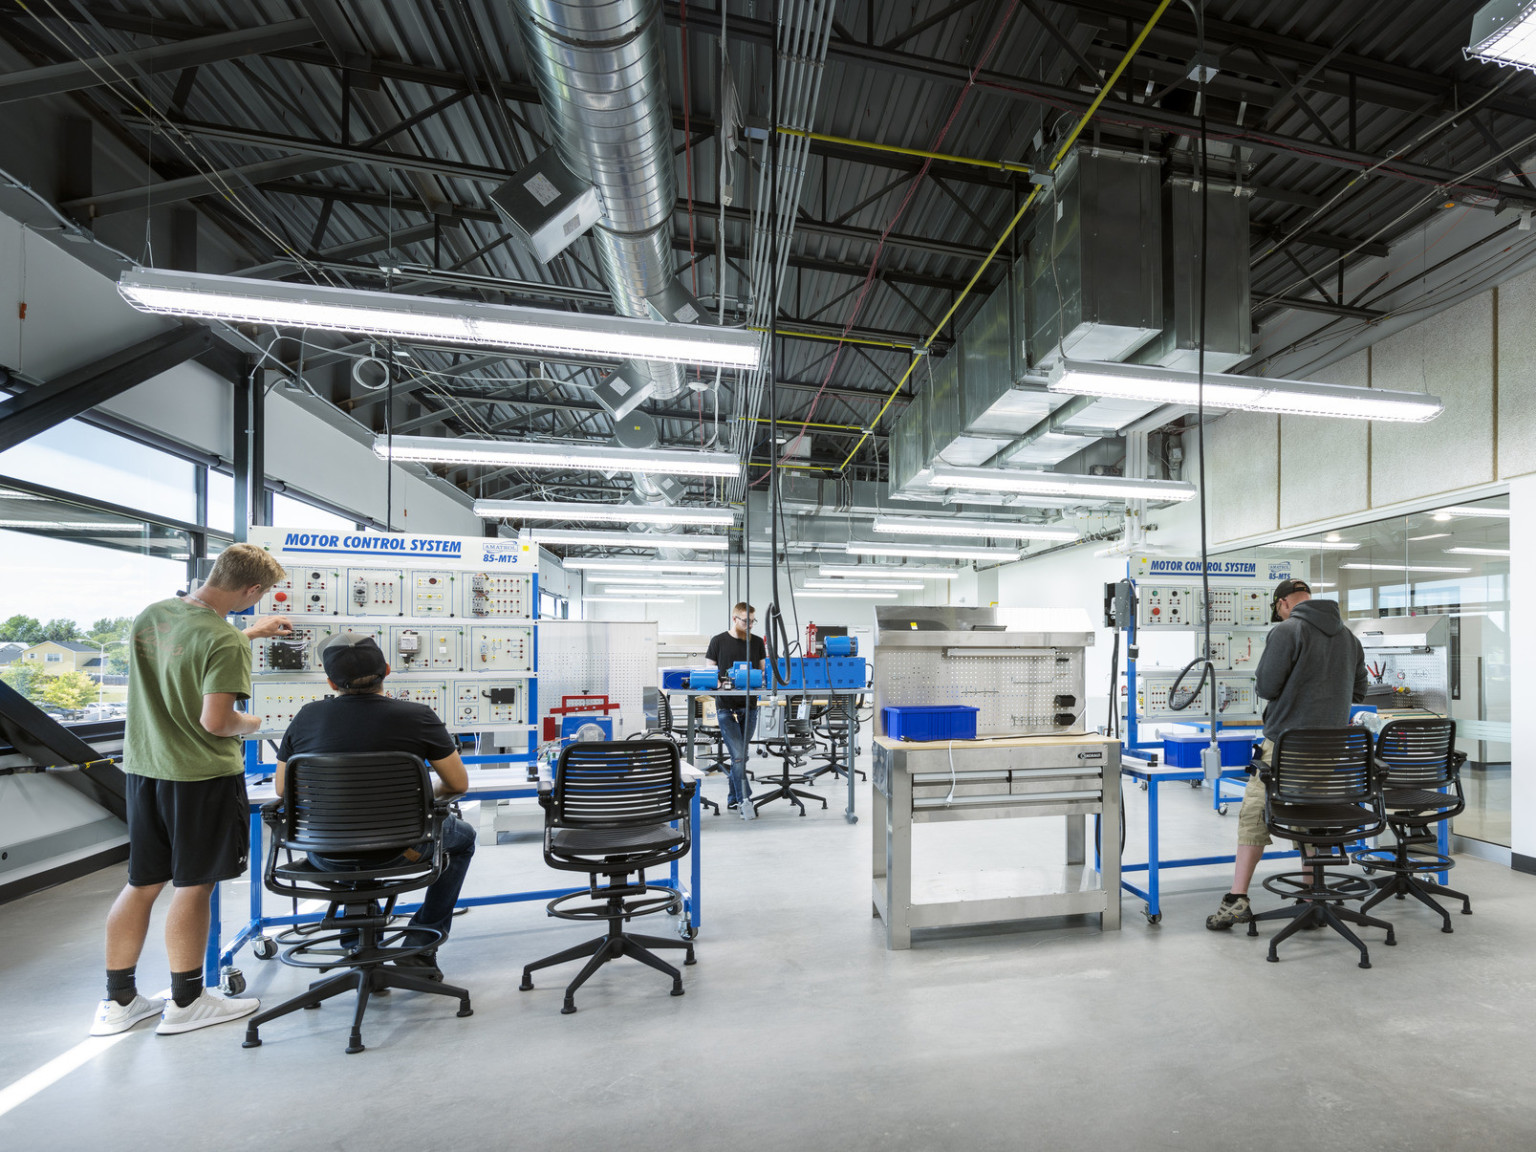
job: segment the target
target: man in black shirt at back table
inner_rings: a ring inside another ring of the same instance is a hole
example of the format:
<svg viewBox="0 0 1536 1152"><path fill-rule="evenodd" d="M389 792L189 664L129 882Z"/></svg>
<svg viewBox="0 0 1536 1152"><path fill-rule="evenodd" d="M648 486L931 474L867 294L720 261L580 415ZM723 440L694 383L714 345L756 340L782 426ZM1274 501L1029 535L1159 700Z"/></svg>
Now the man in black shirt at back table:
<svg viewBox="0 0 1536 1152"><path fill-rule="evenodd" d="M278 753L275 782L279 797L283 794L286 761L297 755L372 752L406 752L425 759L438 779L434 789L438 798L460 794L468 789L468 772L442 720L426 705L383 696L383 682L391 669L374 639L343 632L325 641L320 650L329 684L339 695L305 705L289 724ZM447 862L439 878L427 888L420 909L411 917L410 926L442 931L445 940L476 842L474 827L451 815L442 829ZM435 949L400 961L399 966L422 969L420 976L441 980ZM427 943L426 933L414 935L407 929L406 943ZM396 858L403 863L421 859L413 849ZM311 855L312 862L323 869L328 860ZM332 867L351 867L339 861Z"/></svg>
<svg viewBox="0 0 1536 1152"><path fill-rule="evenodd" d="M739 809L742 819L754 819L757 815L746 780L746 759L757 716L752 697L720 696L716 702L718 724L731 758L727 806ZM764 641L751 633L756 614L749 604L742 602L732 608L732 629L712 637L705 656L720 670L722 686L727 684L732 665L746 661L752 669L763 670L766 654Z"/></svg>

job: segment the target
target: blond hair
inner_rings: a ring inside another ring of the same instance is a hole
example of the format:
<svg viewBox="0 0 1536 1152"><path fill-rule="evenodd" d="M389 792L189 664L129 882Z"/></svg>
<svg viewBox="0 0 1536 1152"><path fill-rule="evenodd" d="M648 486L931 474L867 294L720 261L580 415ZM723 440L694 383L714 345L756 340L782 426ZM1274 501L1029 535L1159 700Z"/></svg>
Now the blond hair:
<svg viewBox="0 0 1536 1152"><path fill-rule="evenodd" d="M286 571L267 551L250 543L234 543L219 555L207 580L208 585L227 591L241 591L256 584L268 589L286 578Z"/></svg>

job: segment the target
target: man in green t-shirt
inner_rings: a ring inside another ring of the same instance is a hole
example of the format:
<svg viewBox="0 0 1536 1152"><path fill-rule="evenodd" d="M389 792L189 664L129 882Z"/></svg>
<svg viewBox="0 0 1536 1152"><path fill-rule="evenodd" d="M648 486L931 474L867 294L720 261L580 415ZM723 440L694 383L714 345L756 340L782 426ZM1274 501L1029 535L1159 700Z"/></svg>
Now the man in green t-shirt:
<svg viewBox="0 0 1536 1152"><path fill-rule="evenodd" d="M268 552L251 544L234 544L219 556L206 583L186 596L153 603L135 618L130 640L130 683L123 758L129 841L128 881L108 914L106 938L107 997L98 1006L90 1035L114 1035L151 1016L161 1015L160 1035L189 1031L248 1015L259 1008L258 999L224 999L203 988L203 957L209 931L211 893L218 882L245 872L250 838L241 739L259 728L259 718L235 707L252 693L250 640L292 632L287 617L267 616L243 631L226 622L226 616L251 609L286 572ZM166 924L166 943L172 978L172 1002L146 998L136 991L135 969L147 935L152 907L167 881L174 887Z"/></svg>

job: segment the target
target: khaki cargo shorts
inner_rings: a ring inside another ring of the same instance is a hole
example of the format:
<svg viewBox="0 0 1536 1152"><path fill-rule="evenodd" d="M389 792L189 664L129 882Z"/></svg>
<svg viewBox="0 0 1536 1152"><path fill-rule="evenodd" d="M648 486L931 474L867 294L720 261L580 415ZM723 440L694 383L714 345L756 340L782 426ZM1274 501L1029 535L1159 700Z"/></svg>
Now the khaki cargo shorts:
<svg viewBox="0 0 1536 1152"><path fill-rule="evenodd" d="M1237 841L1238 845L1264 847L1273 843L1264 821L1265 787L1256 772L1248 779L1238 816L1238 832ZM1268 763L1274 752L1274 743L1266 738L1258 757Z"/></svg>

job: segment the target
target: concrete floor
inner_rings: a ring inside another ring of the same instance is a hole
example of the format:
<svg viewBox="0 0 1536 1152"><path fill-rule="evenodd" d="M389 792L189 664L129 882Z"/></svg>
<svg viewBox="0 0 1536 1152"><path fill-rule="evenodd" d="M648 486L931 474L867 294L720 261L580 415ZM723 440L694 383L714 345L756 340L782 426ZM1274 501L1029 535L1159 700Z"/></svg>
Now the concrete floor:
<svg viewBox="0 0 1536 1152"><path fill-rule="evenodd" d="M453 1001L397 993L369 1008L365 1054L344 1056L349 1010L340 1003L267 1025L262 1049L243 1051L239 1024L161 1039L148 1023L0 1118L0 1147L15 1149L435 1149L449 1147L692 1149L1337 1149L1530 1149L1536 1146L1536 879L1466 858L1452 880L1473 895L1476 912L1444 936L1427 910L1394 903L1398 948L1368 936L1375 968L1362 972L1349 945L1320 931L1291 939L1276 966L1264 963L1265 940L1206 932L1202 922L1227 884L1222 869L1172 874L1162 924L1150 927L1127 895L1124 930L1101 934L1095 918L959 938L921 939L910 952L887 953L867 895L870 823L844 823L836 789L832 807L801 818L775 803L755 825L705 815L704 926L684 997L669 998L667 979L634 963L610 965L579 994L577 1015L560 1016L561 990L575 967L544 974L535 992L517 992L520 964L586 938L583 926L548 920L536 904L479 909L461 919L441 961L450 978L473 991L475 1016L457 1020ZM101 987L101 920L124 874L119 867L0 908L0 1001L6 1022L0 1086L9 1084L81 1043ZM1027 883L1056 871L1064 831L1060 820L922 826L916 861L937 885L990 888L1008 879ZM1211 812L1208 795L1175 784L1162 793L1167 853L1229 851L1236 819ZM479 849L467 891L551 881L532 839ZM242 958L253 992L274 1003L302 987L300 971ZM1143 859L1144 794L1129 789L1127 861ZM165 982L158 927L139 969L147 992Z"/></svg>

